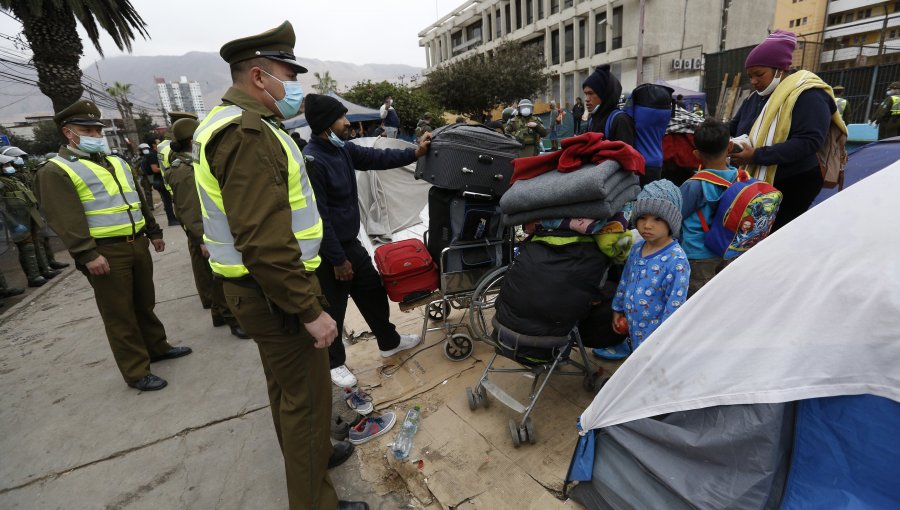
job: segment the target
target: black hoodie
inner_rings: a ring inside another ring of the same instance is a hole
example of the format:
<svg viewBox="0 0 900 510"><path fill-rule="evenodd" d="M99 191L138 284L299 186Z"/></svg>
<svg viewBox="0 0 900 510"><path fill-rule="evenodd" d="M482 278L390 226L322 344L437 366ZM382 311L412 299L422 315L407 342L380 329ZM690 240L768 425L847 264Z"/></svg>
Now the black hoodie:
<svg viewBox="0 0 900 510"><path fill-rule="evenodd" d="M587 132L604 132L607 119L612 111L618 108L619 99L621 95L622 85L614 75L608 74L608 86L603 90L593 91L600 97L601 103L598 107L596 112L591 115L588 120ZM635 135L635 126L631 117L623 112L615 117L611 126L610 133L605 133L605 139L622 141L634 147Z"/></svg>

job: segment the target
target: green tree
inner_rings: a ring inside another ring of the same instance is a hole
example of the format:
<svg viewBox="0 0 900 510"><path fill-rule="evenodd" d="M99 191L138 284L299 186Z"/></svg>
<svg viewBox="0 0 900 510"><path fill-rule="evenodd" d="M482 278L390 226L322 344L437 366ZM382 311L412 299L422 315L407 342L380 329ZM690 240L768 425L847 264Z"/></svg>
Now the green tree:
<svg viewBox="0 0 900 510"><path fill-rule="evenodd" d="M157 130L159 126L153 122L152 117L145 111L141 111L138 116L134 120L138 136L137 140L150 142L149 141L157 138L162 139L162 137Z"/></svg>
<svg viewBox="0 0 900 510"><path fill-rule="evenodd" d="M523 98L531 98L546 91L550 73L546 71L546 63L538 48L523 46L514 42L507 42L499 46L490 54L475 55L455 63L439 67L427 75L425 87L436 101L451 111L466 114L473 117L490 110L502 104L508 104Z"/></svg>
<svg viewBox="0 0 900 510"><path fill-rule="evenodd" d="M431 112L434 120L433 127L438 127L444 123L442 114L443 110L437 106L433 99L428 95L427 91L421 88L414 89L384 81L375 83L368 80L364 82L358 82L343 94L344 98L357 104L371 108L378 109L383 105L385 95L391 95L394 100L394 107L401 122L401 131L411 135L415 130L418 120L422 118L426 112Z"/></svg>
<svg viewBox="0 0 900 510"><path fill-rule="evenodd" d="M317 83L311 87L319 94L327 94L330 92L336 92L337 88L337 84L336 80L332 78L329 71L325 71L325 73L321 75L316 71L313 76L317 79Z"/></svg>
<svg viewBox="0 0 900 510"><path fill-rule="evenodd" d="M17 136L10 133L6 130L0 129L0 133L6 134L10 140L10 145L17 147L31 155L41 156L49 152L56 152L65 141L53 121L43 121L34 126L32 139Z"/></svg>
<svg viewBox="0 0 900 510"><path fill-rule="evenodd" d="M128 96L131 92L131 84L127 84L116 81L111 87L107 87L106 92L114 99L121 118L125 127L125 131L131 143L129 148L135 152L137 148L137 140L142 138L139 134L135 121L133 113L133 104L129 101Z"/></svg>
<svg viewBox="0 0 900 510"><path fill-rule="evenodd" d="M23 31L33 53L33 61L37 70L39 89L52 101L54 110L58 112L81 98L83 91L81 70L79 64L83 46L76 27L80 24L99 53L103 55L100 40L101 31L109 35L119 50L131 50L131 42L139 35L147 39L146 24L129 0L0 0L0 9L11 12L23 24Z"/></svg>

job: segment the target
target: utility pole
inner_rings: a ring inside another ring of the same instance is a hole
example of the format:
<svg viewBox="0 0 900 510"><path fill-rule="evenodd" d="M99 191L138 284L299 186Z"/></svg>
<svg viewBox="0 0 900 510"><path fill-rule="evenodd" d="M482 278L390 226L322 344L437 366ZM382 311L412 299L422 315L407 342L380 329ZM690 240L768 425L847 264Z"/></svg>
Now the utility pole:
<svg viewBox="0 0 900 510"><path fill-rule="evenodd" d="M639 7L639 29L637 51L637 85L644 83L643 62L644 31L645 11L645 0L640 0Z"/></svg>

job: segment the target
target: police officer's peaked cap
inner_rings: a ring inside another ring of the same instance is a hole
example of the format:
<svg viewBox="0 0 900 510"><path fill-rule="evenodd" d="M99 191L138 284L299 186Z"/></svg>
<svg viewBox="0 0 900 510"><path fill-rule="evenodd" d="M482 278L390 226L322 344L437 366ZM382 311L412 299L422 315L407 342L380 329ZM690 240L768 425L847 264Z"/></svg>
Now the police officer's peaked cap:
<svg viewBox="0 0 900 510"><path fill-rule="evenodd" d="M291 66L299 73L306 73L307 69L297 62L293 52L296 39L294 29L288 20L277 27L259 34L238 39L226 43L220 50L220 56L230 64L254 58L262 57L282 62Z"/></svg>
<svg viewBox="0 0 900 510"><path fill-rule="evenodd" d="M100 120L101 116L101 112L94 102L87 100L79 100L58 113L54 117L54 122L60 127L66 124L74 124L86 126L94 126L103 127L104 125Z"/></svg>
<svg viewBox="0 0 900 510"><path fill-rule="evenodd" d="M183 119L189 119L198 120L198 117L196 113L190 112L172 111L168 113L169 120L174 124L177 121Z"/></svg>
<svg viewBox="0 0 900 510"><path fill-rule="evenodd" d="M196 119L186 118L176 120L173 125L172 130L173 138L178 141L190 139L199 125L199 123Z"/></svg>
<svg viewBox="0 0 900 510"><path fill-rule="evenodd" d="M889 88L892 89L900 89L900 81L896 82L894 82L890 84Z"/></svg>

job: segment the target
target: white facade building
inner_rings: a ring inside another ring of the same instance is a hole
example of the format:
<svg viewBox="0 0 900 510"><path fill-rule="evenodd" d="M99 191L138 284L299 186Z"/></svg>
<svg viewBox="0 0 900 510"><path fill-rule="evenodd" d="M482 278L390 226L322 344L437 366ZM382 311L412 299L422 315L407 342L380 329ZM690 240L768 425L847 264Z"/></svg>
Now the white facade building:
<svg viewBox="0 0 900 510"><path fill-rule="evenodd" d="M608 63L628 92L638 84L637 66L640 36L640 0L468 0L451 13L420 32L420 46L425 48L427 60L425 74L435 67L460 60L476 53L487 53L506 40L541 48L552 77L547 98L572 103L576 95L581 96L581 83L596 66ZM773 22L776 0L646 0L642 54L643 82L662 80L693 90L700 90L704 54L757 44L765 38Z"/></svg>
<svg viewBox="0 0 900 510"><path fill-rule="evenodd" d="M826 28L824 34L824 45L820 59L824 69L843 69L875 64L882 64L900 62L900 2L879 0L831 0L827 5Z"/></svg>
<svg viewBox="0 0 900 510"><path fill-rule="evenodd" d="M156 82L157 90L162 108L166 114L172 111L178 111L193 112L197 114L199 118L203 118L207 114L205 103L202 96L202 92L199 83L195 81L188 81L186 76L181 76L180 81L176 82L167 83L164 78L156 78Z"/></svg>

